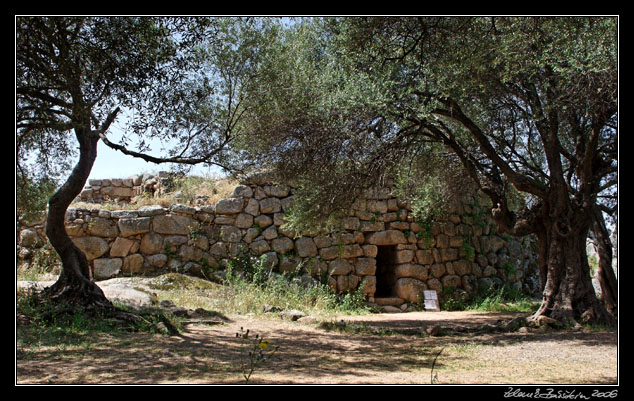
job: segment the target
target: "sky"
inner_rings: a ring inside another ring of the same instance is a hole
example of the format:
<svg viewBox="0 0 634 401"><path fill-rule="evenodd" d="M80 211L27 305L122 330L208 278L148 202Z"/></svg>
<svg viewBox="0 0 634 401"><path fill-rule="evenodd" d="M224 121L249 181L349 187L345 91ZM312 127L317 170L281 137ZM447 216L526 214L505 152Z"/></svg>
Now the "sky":
<svg viewBox="0 0 634 401"><path fill-rule="evenodd" d="M145 173L156 174L160 171L169 171L172 165L167 163L158 164L147 162L142 159L126 155L107 146L102 141L98 141L97 157L88 179L123 178L127 178L131 176ZM189 175L210 176L218 176L222 175L219 168L214 166L210 167L199 165L194 165L190 172ZM122 133L119 124L113 124L107 135L112 142L117 143L121 137ZM155 143L151 142L150 145L152 151L148 152L150 155L158 157L166 155L160 153L161 145L157 142ZM134 150L132 146L130 149Z"/></svg>
<svg viewBox="0 0 634 401"><path fill-rule="evenodd" d="M136 174L148 173L155 174L161 171L166 171L170 169L170 164L160 164L150 163L138 158L126 155L118 151L111 149L100 141L98 145L97 156L90 175L88 179L121 178L127 178ZM198 166L194 166L190 173L192 175L208 176L221 175L219 169L212 167Z"/></svg>

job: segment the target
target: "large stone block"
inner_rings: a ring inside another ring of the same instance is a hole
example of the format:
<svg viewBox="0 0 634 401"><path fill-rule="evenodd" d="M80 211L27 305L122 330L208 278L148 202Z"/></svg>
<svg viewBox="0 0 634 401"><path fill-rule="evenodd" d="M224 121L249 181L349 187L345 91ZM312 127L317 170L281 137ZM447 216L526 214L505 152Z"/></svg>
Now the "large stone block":
<svg viewBox="0 0 634 401"><path fill-rule="evenodd" d="M416 253L416 259L419 264L428 265L433 263L434 261L433 256L431 250L417 250Z"/></svg>
<svg viewBox="0 0 634 401"><path fill-rule="evenodd" d="M394 263L402 264L403 263L409 263L413 261L414 259L415 252L412 250L398 250L395 252L394 259Z"/></svg>
<svg viewBox="0 0 634 401"><path fill-rule="evenodd" d="M371 297L375 295L376 289L376 276L371 275L373 276L365 276L361 279L359 287L360 290L366 294Z"/></svg>
<svg viewBox="0 0 634 401"><path fill-rule="evenodd" d="M143 256L137 253L138 254L134 254L126 256L123 262L122 271L125 273L141 273L143 270L144 260Z"/></svg>
<svg viewBox="0 0 634 401"><path fill-rule="evenodd" d="M263 189L266 195L270 197L283 198L289 195L290 188L288 186L284 185L268 185L263 187Z"/></svg>
<svg viewBox="0 0 634 401"><path fill-rule="evenodd" d="M134 241L121 237L117 237L112 245L110 249L110 257L123 257L127 256L130 250L134 244Z"/></svg>
<svg viewBox="0 0 634 401"><path fill-rule="evenodd" d="M123 263L122 259L118 258L103 258L99 259L94 259L93 273L95 280L99 280L108 279L117 276L121 270Z"/></svg>
<svg viewBox="0 0 634 401"><path fill-rule="evenodd" d="M347 261L344 259L338 258L330 262L329 267L329 274L333 276L338 275L347 275L353 271L353 266Z"/></svg>
<svg viewBox="0 0 634 401"><path fill-rule="evenodd" d="M408 242L403 233L403 232L395 230L386 230L382 231L374 232L366 236L366 243L380 246L389 245L403 244Z"/></svg>
<svg viewBox="0 0 634 401"><path fill-rule="evenodd" d="M448 287L452 287L456 288L461 287L462 281L460 277L456 275L445 275L441 280L443 287L447 288Z"/></svg>
<svg viewBox="0 0 634 401"><path fill-rule="evenodd" d="M223 241L228 242L240 242L240 241L242 237L242 233L240 229L236 227L232 226L222 226L221 229L220 237Z"/></svg>
<svg viewBox="0 0 634 401"><path fill-rule="evenodd" d="M422 281L426 281L428 277L428 269L424 266L416 264L411 264L402 264L395 266L394 273L397 278L414 278L418 279Z"/></svg>
<svg viewBox="0 0 634 401"><path fill-rule="evenodd" d="M140 246L140 252L144 254L149 255L160 253L163 247L163 237L157 233L151 232L144 235L141 241Z"/></svg>
<svg viewBox="0 0 634 401"><path fill-rule="evenodd" d="M195 220L187 216L172 214L168 215L164 215L154 216L152 226L154 232L161 234L174 235L189 235L190 227L195 224Z"/></svg>
<svg viewBox="0 0 634 401"><path fill-rule="evenodd" d="M93 217L90 222L87 229L88 233L93 236L106 237L112 238L117 236L119 232L118 228L116 223L110 219L108 219L97 217Z"/></svg>
<svg viewBox="0 0 634 401"><path fill-rule="evenodd" d="M376 271L376 260L373 258L358 258L356 265L356 275L362 276L375 275Z"/></svg>
<svg viewBox="0 0 634 401"><path fill-rule="evenodd" d="M118 222L118 226L120 231L120 235L124 237L145 233L150 231L150 227L151 217L140 217L138 218L120 218ZM162 217L161 215L156 217Z"/></svg>
<svg viewBox="0 0 634 401"><path fill-rule="evenodd" d="M235 220L235 226L239 228L248 228L252 227L254 221L253 216L247 213L242 213L238 214Z"/></svg>
<svg viewBox="0 0 634 401"><path fill-rule="evenodd" d="M240 185L236 187L235 187L232 194L231 195L232 198L251 198L253 195L253 190L248 186L244 185Z"/></svg>
<svg viewBox="0 0 634 401"><path fill-rule="evenodd" d="M295 248L298 254L298 256L303 258L308 257L312 257L317 256L318 251L316 246L312 238L306 237L300 237L295 242Z"/></svg>
<svg viewBox="0 0 634 401"><path fill-rule="evenodd" d="M109 249L108 243L102 238L98 237L94 237L78 237L72 239L73 243L85 254L88 260L92 260L100 257L104 255Z"/></svg>
<svg viewBox="0 0 634 401"><path fill-rule="evenodd" d="M427 290L427 286L424 282L414 278L400 278L396 280L394 288L395 292L398 297L403 299L408 302L420 302L423 291Z"/></svg>
<svg viewBox="0 0 634 401"><path fill-rule="evenodd" d="M223 199L220 199L216 205L215 210L216 214L236 214L241 212L243 208L244 202L243 198L227 198Z"/></svg>
<svg viewBox="0 0 634 401"><path fill-rule="evenodd" d="M277 198L265 198L260 201L260 212L264 214L270 214L277 213L281 211L281 203L279 199Z"/></svg>
<svg viewBox="0 0 634 401"><path fill-rule="evenodd" d="M270 249L269 243L265 240L256 240L258 241L253 241L250 245L250 247L256 255L260 255L264 253L269 251Z"/></svg>
<svg viewBox="0 0 634 401"><path fill-rule="evenodd" d="M271 241L271 246L276 253L283 255L290 251L294 249L294 243L290 238L286 237L280 237Z"/></svg>

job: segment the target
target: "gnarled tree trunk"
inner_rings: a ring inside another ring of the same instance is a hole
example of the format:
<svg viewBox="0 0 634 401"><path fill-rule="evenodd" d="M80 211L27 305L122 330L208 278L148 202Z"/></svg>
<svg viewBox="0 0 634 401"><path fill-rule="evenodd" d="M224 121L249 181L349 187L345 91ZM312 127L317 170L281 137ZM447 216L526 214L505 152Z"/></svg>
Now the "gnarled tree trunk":
<svg viewBox="0 0 634 401"><path fill-rule="evenodd" d="M580 322L612 326L616 324L616 320L606 309L596 296L591 280L589 264L587 260L586 241L588 230L592 217L581 210L572 210L568 207L569 213L563 214L548 214L553 209L544 207L544 219L545 235L538 237L545 252L547 270L544 288L542 305L531 319L536 319L542 315L550 317L566 324L574 325Z"/></svg>
<svg viewBox="0 0 634 401"><path fill-rule="evenodd" d="M76 135L80 145L80 155L79 160L67 180L62 186L49 200L49 208L46 227L46 234L51 244L61 258L62 264L62 271L56 283L46 289L44 293L51 299L70 302L87 306L91 305L109 307L113 306L103 292L91 279L90 265L85 255L72 241L66 232L64 221L67 208L83 188L96 158L99 137L96 132L76 129Z"/></svg>

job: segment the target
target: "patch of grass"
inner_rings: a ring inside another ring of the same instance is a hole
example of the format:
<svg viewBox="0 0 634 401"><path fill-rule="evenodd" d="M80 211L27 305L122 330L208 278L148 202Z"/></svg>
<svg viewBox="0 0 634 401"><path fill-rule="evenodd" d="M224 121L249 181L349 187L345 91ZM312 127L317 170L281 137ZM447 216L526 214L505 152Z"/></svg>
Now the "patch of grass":
<svg viewBox="0 0 634 401"><path fill-rule="evenodd" d="M226 312L244 314L248 313L261 314L264 305L274 306L283 310L295 309L314 316L332 316L338 314L358 314L369 313L369 309L364 305L365 297L363 293L357 292L346 294L334 294L328 285L315 280L308 282L304 282L294 274L278 274L273 272L267 267L265 257L258 258L247 256L242 256L230 262L227 271L224 284L228 290L224 293L230 296L223 298L222 307Z"/></svg>
<svg viewBox="0 0 634 401"><path fill-rule="evenodd" d="M539 302L508 285L498 287L494 287L478 292L475 296L469 297L464 291L450 287L445 288L439 295L441 310L452 311L468 311L491 312L533 312L537 310L540 304Z"/></svg>
<svg viewBox="0 0 634 401"><path fill-rule="evenodd" d="M18 290L16 308L17 315L18 349L24 349L30 347L52 346L61 347L68 345L90 344L91 336L96 333L146 332L160 334L173 334L182 328L181 322L174 316L162 310L154 310L134 311L120 305L115 308L105 308L87 307L59 302L54 302L34 290Z"/></svg>
<svg viewBox="0 0 634 401"><path fill-rule="evenodd" d="M58 255L48 242L40 248L31 250L32 254L30 258L26 261L22 261L18 264L16 272L18 281L34 281L51 280L51 277L57 277L61 272L61 261Z"/></svg>

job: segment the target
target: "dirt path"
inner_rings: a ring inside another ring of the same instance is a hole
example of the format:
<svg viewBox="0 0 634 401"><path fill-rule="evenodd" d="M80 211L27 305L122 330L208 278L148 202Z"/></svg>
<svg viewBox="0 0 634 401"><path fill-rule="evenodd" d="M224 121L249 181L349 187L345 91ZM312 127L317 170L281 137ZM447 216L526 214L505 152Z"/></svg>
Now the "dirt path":
<svg viewBox="0 0 634 401"><path fill-rule="evenodd" d="M431 364L439 353L433 374L438 384L471 383L504 384L617 383L617 335L616 331L567 332L492 333L486 334L465 333L434 337L414 335L416 331L437 323L444 328L470 328L511 318L514 314L460 312L406 313L345 317L345 331L327 330L315 323L283 321L276 317L231 316L231 323L214 326L190 325L181 336L164 336L144 334L103 335L78 344L68 344L56 347L19 350L17 362L17 383L92 383L155 384L164 383L197 384L223 383L238 384L244 383L239 364L246 354L235 334L242 328L269 339L270 345L280 347L275 357L254 372L250 383L283 384L429 384L432 377Z"/></svg>

